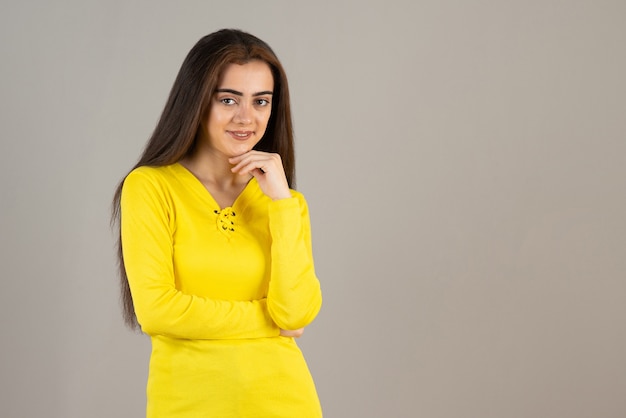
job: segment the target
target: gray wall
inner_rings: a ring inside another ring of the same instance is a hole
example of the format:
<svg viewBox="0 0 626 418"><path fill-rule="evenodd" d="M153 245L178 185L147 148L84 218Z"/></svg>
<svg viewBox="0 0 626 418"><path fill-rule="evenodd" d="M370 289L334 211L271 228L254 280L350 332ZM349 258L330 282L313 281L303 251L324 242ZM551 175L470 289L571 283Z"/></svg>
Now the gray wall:
<svg viewBox="0 0 626 418"><path fill-rule="evenodd" d="M311 204L316 263L326 299L323 311L299 342L312 370L327 417L507 417L626 417L626 79L626 3L620 0L558 1L437 0L368 2L224 1L39 1L0 5L0 211L0 318L0 415L4 417L142 417L149 346L148 338L125 330L120 319L112 234L108 226L109 204L116 183L134 162L156 122L183 57L201 36L222 27L239 27L267 40L281 57L290 77L296 125L299 187Z"/></svg>

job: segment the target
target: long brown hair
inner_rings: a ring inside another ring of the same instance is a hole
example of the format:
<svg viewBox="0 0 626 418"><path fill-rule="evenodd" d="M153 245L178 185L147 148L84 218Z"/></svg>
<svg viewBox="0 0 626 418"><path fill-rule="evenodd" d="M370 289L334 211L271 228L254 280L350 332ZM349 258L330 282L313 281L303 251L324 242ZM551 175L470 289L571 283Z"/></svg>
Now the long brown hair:
<svg viewBox="0 0 626 418"><path fill-rule="evenodd" d="M232 63L243 64L253 60L262 60L270 66L274 79L274 88L271 114L265 134L254 148L262 151L278 153L281 157L289 186L294 188L295 174L295 162L293 133L288 86L285 72L276 55L266 43L255 36L239 30L223 29L201 38L189 52L180 69L158 123L134 169L141 166L166 166L177 162L194 151L202 118L208 115L210 100L216 89L219 77L225 66ZM112 206L112 224L118 228L117 253L124 321L135 330L138 326L123 259L122 244L120 236L120 200L125 177L116 188Z"/></svg>

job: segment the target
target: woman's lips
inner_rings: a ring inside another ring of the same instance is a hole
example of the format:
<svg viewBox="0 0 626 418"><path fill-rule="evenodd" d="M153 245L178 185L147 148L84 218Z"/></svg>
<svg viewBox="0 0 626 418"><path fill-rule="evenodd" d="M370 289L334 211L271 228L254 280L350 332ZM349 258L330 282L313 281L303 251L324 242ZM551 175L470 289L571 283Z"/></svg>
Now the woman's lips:
<svg viewBox="0 0 626 418"><path fill-rule="evenodd" d="M239 140L246 140L250 138L254 133L253 131L227 131L232 138Z"/></svg>

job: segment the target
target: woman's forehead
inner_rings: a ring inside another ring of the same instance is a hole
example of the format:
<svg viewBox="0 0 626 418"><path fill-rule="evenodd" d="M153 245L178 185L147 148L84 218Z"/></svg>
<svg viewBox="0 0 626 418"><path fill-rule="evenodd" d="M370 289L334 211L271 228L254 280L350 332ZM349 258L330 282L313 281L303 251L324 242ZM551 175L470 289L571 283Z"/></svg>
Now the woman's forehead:
<svg viewBox="0 0 626 418"><path fill-rule="evenodd" d="M251 93L262 91L272 91L274 86L274 81L273 74L270 67L266 62L259 60L254 60L243 64L235 63L227 64L223 69L218 80L217 89L231 89L239 91L243 93Z"/></svg>

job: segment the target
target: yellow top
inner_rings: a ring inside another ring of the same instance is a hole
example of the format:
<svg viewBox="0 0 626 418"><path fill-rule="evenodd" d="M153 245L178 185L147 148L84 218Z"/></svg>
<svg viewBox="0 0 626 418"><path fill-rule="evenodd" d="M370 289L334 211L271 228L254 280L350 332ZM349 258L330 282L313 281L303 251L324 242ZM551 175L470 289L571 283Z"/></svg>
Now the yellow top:
<svg viewBox="0 0 626 418"><path fill-rule="evenodd" d="M273 201L262 192L256 180L252 179L231 207L221 208L197 178L179 163L163 167L139 167L129 174L124 182L121 201L121 235L124 261L137 317L142 329L153 340L147 389L147 417L321 417L321 410L313 382L301 353L293 339L279 336L280 329L298 329L311 323L321 307L321 291L313 266L308 208L302 195L294 190L291 198Z"/></svg>

